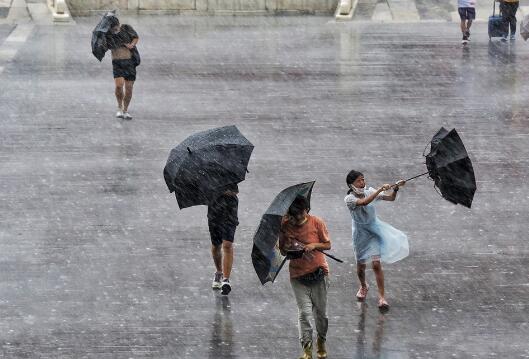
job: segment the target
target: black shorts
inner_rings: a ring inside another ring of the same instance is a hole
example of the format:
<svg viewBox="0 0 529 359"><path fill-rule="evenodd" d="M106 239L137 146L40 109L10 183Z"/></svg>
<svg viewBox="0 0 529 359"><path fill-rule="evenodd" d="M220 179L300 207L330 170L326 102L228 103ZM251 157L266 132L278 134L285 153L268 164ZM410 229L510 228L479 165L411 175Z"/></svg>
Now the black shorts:
<svg viewBox="0 0 529 359"><path fill-rule="evenodd" d="M119 59L117 60L112 60L113 70L113 77L116 78L123 77L127 81L136 81L136 67L132 59Z"/></svg>
<svg viewBox="0 0 529 359"><path fill-rule="evenodd" d="M462 21L465 20L474 20L475 18L475 8L465 7L463 8L458 8L458 12Z"/></svg>
<svg viewBox="0 0 529 359"><path fill-rule="evenodd" d="M210 234L211 241L214 246L218 246L222 244L223 241L228 241L233 243L237 224L228 222L220 223L221 222L208 221L209 230Z"/></svg>

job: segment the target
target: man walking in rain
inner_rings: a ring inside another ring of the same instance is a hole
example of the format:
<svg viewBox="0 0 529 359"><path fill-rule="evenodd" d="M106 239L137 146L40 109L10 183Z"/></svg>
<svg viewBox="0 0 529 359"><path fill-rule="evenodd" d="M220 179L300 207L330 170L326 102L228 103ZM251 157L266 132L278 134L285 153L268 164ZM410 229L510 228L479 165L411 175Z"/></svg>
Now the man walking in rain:
<svg viewBox="0 0 529 359"><path fill-rule="evenodd" d="M238 186L234 184L226 187L217 198L208 205L208 224L212 244L211 251L216 270L213 281L212 288L221 290L221 295L228 295L231 290L230 276L233 262L233 244L236 228L238 224Z"/></svg>
<svg viewBox="0 0 529 359"><path fill-rule="evenodd" d="M329 270L325 255L318 250L329 250L332 246L326 226L322 219L308 214L309 208L308 200L303 197L297 197L289 208L288 213L282 221L281 230L279 238L279 247L283 255L289 257L290 253L297 252L296 259L291 259L289 267L291 285L298 305L299 325L299 336L303 351L301 359L312 359L313 337L313 332L310 320L314 314L317 333L317 359L326 358L327 354L325 345L328 326L327 307L327 291L329 284L328 274ZM302 250L302 256L297 258Z"/></svg>
<svg viewBox="0 0 529 359"><path fill-rule="evenodd" d="M115 94L118 105L118 110L115 117L129 120L133 117L128 113L128 108L132 98L133 86L136 79L136 67L138 64L138 58L134 56L133 51L137 51L135 47L139 40L138 33L129 25L125 24L121 25L117 17L113 16L110 18L111 24L111 29L107 36L107 41L108 47L111 51L113 70L113 74L115 82Z"/></svg>

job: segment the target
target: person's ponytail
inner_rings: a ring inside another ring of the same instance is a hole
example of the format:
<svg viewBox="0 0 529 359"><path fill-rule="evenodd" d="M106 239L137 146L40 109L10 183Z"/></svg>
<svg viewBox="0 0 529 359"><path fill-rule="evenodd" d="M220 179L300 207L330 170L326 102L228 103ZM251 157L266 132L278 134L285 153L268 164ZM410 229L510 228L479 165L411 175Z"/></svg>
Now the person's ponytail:
<svg viewBox="0 0 529 359"><path fill-rule="evenodd" d="M364 175L360 172L355 170L351 170L348 174L346 178L346 182L349 188L347 195L348 195L354 192L349 186L359 177Z"/></svg>

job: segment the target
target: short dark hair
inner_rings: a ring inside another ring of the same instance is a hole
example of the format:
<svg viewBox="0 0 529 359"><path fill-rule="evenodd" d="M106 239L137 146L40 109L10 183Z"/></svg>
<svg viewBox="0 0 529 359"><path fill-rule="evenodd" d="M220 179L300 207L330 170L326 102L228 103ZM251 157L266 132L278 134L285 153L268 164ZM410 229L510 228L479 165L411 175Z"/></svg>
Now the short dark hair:
<svg viewBox="0 0 529 359"><path fill-rule="evenodd" d="M309 211L310 210L310 206L309 202L307 198L301 196L297 196L292 203L289 208L288 213L292 215L296 215L299 214L305 210Z"/></svg>
<svg viewBox="0 0 529 359"><path fill-rule="evenodd" d="M107 17L109 17L109 23L111 27L111 28L116 26L120 24L119 19L115 16L112 15Z"/></svg>

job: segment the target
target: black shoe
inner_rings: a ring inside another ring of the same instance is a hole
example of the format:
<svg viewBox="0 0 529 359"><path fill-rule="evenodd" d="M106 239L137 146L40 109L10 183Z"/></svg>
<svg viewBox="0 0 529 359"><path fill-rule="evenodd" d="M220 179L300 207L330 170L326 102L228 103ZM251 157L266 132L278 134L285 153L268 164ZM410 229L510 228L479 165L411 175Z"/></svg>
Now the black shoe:
<svg viewBox="0 0 529 359"><path fill-rule="evenodd" d="M463 35L462 42L462 44L466 44L468 43L468 39L467 35Z"/></svg>
<svg viewBox="0 0 529 359"><path fill-rule="evenodd" d="M231 291L231 285L229 281L229 279L224 279L222 282L221 290L221 294L224 295L228 295Z"/></svg>
<svg viewBox="0 0 529 359"><path fill-rule="evenodd" d="M470 33L468 30L465 34L467 38L468 41L470 41Z"/></svg>

